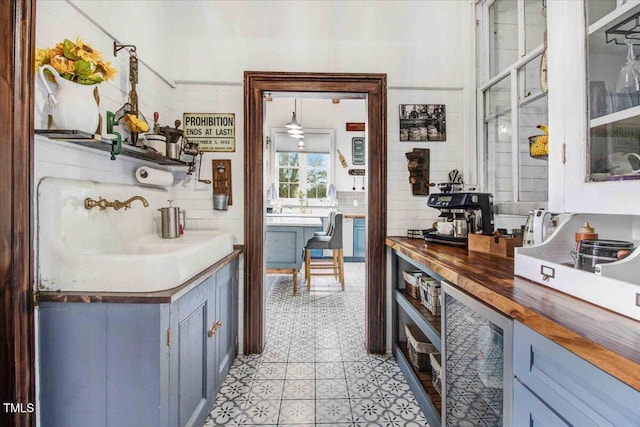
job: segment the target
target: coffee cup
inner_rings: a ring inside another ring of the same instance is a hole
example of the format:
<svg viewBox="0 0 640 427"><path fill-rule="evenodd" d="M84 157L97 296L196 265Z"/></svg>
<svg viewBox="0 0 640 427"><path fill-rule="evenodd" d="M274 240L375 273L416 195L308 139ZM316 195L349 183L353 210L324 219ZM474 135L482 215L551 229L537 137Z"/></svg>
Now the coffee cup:
<svg viewBox="0 0 640 427"><path fill-rule="evenodd" d="M454 231L454 226L453 222L440 221L436 223L436 227L438 234L446 236L450 236L453 235Z"/></svg>

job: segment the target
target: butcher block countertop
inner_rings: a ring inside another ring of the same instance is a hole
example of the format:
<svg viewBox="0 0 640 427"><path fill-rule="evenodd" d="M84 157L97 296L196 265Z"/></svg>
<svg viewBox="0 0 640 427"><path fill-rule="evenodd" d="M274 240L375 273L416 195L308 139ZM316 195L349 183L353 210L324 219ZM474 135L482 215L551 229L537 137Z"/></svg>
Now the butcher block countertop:
<svg viewBox="0 0 640 427"><path fill-rule="evenodd" d="M402 237L386 237L386 245L397 252L431 269L445 279L496 310L522 323L637 390L640 390L640 322L612 312L555 290L519 277L514 276L513 258L505 258L478 252L467 253L467 249L435 243L425 244L424 240Z"/></svg>

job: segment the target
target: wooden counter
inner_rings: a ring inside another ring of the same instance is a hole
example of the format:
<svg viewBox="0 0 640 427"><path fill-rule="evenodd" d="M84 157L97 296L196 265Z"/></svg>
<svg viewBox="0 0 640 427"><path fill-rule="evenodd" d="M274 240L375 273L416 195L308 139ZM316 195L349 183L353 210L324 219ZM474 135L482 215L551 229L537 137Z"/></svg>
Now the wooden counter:
<svg viewBox="0 0 640 427"><path fill-rule="evenodd" d="M513 258L503 258L476 252L467 253L466 249L434 243L425 244L424 240L401 237L386 237L387 246L431 269L445 279L493 308L522 323L637 390L640 390L640 322L612 312L555 290L513 275Z"/></svg>

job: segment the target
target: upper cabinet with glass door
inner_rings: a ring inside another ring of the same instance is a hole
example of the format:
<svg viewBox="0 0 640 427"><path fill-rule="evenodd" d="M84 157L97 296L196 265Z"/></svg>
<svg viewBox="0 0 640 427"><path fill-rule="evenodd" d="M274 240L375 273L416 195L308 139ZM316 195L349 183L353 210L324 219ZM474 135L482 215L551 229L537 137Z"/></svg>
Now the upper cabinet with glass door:
<svg viewBox="0 0 640 427"><path fill-rule="evenodd" d="M640 1L603 0L565 2L549 2L550 61L549 72L550 86L561 88L551 96L550 121L557 123L558 135L552 135L552 145L564 144L566 165L558 164L565 171L555 184L564 188L549 204L568 212L614 213L639 214L640 173L640 63L636 56L640 51Z"/></svg>
<svg viewBox="0 0 640 427"><path fill-rule="evenodd" d="M545 206L548 198L548 168L545 152L531 156L529 137L545 134L537 125L547 125L546 35L546 7L542 0L491 0L479 2L476 7L477 26L478 90L478 136L480 181L486 191L493 193L497 212L504 214L526 214L529 209Z"/></svg>

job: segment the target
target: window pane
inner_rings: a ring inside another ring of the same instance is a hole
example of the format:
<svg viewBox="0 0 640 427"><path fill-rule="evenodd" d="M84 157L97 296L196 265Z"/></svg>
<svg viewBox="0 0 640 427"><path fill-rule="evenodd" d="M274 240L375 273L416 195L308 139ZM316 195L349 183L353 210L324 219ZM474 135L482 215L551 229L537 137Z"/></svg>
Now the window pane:
<svg viewBox="0 0 640 427"><path fill-rule="evenodd" d="M280 168L279 171L279 182L299 182L299 170L297 169L285 168Z"/></svg>
<svg viewBox="0 0 640 427"><path fill-rule="evenodd" d="M594 23L598 20L614 10L615 10L616 6L616 0L600 0L596 1L590 0L592 1L586 1L585 4L587 12L588 26Z"/></svg>
<svg viewBox="0 0 640 427"><path fill-rule="evenodd" d="M525 22L525 53L528 53L535 48L543 43L543 37L546 26L546 18L543 14L542 6L543 2L542 0L526 0L524 3L525 12L524 16Z"/></svg>
<svg viewBox="0 0 640 427"><path fill-rule="evenodd" d="M508 76L494 85L485 92L485 119L500 115L505 114L510 112L510 80Z"/></svg>
<svg viewBox="0 0 640 427"><path fill-rule="evenodd" d="M535 202L548 200L548 160L535 159L530 156L528 136L544 134L541 130L535 127L540 124L546 125L548 123L547 104L547 97L542 97L537 100L526 105L520 108L519 133L519 190L518 201L527 202Z"/></svg>
<svg viewBox="0 0 640 427"><path fill-rule="evenodd" d="M494 196L494 202L509 202L513 201L513 186L512 179L513 175L512 160L511 127L511 123L510 116L506 115L491 119L486 124L488 159L487 164L493 166L494 170L488 170L488 181L490 184L490 191Z"/></svg>
<svg viewBox="0 0 640 427"><path fill-rule="evenodd" d="M327 198L327 186L328 166L330 157L328 153L310 153L306 155L306 161L307 167L306 171L307 193L307 198L310 199Z"/></svg>
<svg viewBox="0 0 640 427"><path fill-rule="evenodd" d="M491 55L490 62L490 77L494 76L506 68L518 59L518 23L517 2L513 0L496 0L489 8L490 30L490 45L489 50Z"/></svg>
<svg viewBox="0 0 640 427"><path fill-rule="evenodd" d="M328 153L311 153L307 155L307 165L315 167L322 167L326 168L328 164L329 158L329 157Z"/></svg>
<svg viewBox="0 0 640 427"><path fill-rule="evenodd" d="M281 166L299 166L299 154L297 153L288 153L280 152L282 153L278 153L278 164Z"/></svg>
<svg viewBox="0 0 640 427"><path fill-rule="evenodd" d="M538 56L519 70L519 84L521 89L519 93L519 97L521 102L527 98L534 97L542 93L540 77L540 70L542 57Z"/></svg>
<svg viewBox="0 0 640 427"><path fill-rule="evenodd" d="M298 184L283 183L279 183L279 198L297 198L298 186Z"/></svg>

